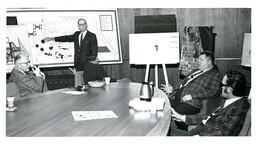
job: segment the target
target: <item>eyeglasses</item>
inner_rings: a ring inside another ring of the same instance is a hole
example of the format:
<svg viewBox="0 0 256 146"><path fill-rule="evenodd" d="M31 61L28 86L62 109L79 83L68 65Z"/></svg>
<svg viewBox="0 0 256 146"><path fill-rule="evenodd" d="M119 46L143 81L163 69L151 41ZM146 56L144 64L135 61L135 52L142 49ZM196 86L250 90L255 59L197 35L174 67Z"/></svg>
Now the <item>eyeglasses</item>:
<svg viewBox="0 0 256 146"><path fill-rule="evenodd" d="M83 24L78 24L79 26L86 25L88 24L85 23L81 23Z"/></svg>
<svg viewBox="0 0 256 146"><path fill-rule="evenodd" d="M221 83L221 87L229 87L230 85L225 84Z"/></svg>

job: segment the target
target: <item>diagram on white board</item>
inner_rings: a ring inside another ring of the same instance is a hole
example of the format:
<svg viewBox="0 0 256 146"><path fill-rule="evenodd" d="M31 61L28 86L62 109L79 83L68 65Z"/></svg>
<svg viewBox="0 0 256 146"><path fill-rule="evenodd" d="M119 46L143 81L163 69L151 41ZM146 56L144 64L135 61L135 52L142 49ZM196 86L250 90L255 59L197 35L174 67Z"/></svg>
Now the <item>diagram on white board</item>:
<svg viewBox="0 0 256 146"><path fill-rule="evenodd" d="M50 34L49 33L49 32L53 32L58 30L54 28L52 23L39 22L41 23L36 22L38 23L28 23L26 24L28 32L30 45L31 51L31 56L33 56L33 63L36 64L44 65L53 64L51 65L58 64L67 64L71 65L73 61L74 53L73 47L73 43L61 43L53 41L49 42L42 42L42 38Z"/></svg>
<svg viewBox="0 0 256 146"><path fill-rule="evenodd" d="M74 57L74 46L73 42L57 42L53 41L47 42L40 41L45 37L54 37L66 35L71 35L78 31L77 21L79 18L83 18L87 20L88 30L96 34L98 42L98 56L100 64L105 64L122 63L122 56L119 39L119 34L117 25L116 10L103 10L77 11L65 10L57 11L59 10L31 11L26 11L8 11L7 15L16 16L19 25L25 25L27 33L29 45L27 47L30 51L33 58L33 62L42 66L63 66L67 65L69 66L73 65Z"/></svg>

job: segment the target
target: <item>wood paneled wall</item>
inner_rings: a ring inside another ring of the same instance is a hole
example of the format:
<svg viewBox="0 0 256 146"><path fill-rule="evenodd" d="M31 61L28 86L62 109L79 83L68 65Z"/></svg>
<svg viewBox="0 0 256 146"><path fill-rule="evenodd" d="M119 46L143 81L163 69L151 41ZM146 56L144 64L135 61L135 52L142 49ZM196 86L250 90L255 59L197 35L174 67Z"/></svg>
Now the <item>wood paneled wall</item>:
<svg viewBox="0 0 256 146"><path fill-rule="evenodd" d="M116 79L120 79L125 77L129 78L133 81L137 82L141 82L144 78L145 70L145 66L131 66L129 63L129 34L134 32L134 16L144 15L148 15L175 14L177 21L177 29L181 36L184 26L214 26L214 33L216 33L215 44L215 56L218 60L216 62L222 74L224 73L234 65L240 65L241 60L237 59L233 60L223 60L220 58L241 58L242 52L243 43L243 39L244 33L247 33L251 31L251 8L203 8L199 9L195 8L146 8L123 9L117 9L119 22L119 27L121 43L121 47L123 56L123 64L113 65L105 65L104 67L109 75ZM171 84L176 85L179 81L178 69L178 65L172 65L167 67L168 76ZM164 83L164 79L162 69L159 69L159 76L160 82ZM150 80L154 81L154 70L153 65L150 72Z"/></svg>

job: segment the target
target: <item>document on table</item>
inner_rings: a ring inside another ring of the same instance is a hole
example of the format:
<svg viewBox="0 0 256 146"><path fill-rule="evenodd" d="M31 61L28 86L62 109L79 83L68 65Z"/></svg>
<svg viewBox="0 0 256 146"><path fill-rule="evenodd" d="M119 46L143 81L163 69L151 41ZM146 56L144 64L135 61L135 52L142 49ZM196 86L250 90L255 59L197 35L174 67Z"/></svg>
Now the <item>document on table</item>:
<svg viewBox="0 0 256 146"><path fill-rule="evenodd" d="M72 114L75 121L89 120L98 119L113 118L118 118L118 116L112 111L72 111Z"/></svg>
<svg viewBox="0 0 256 146"><path fill-rule="evenodd" d="M164 108L165 103L165 99L163 98L152 98L151 102L143 101L139 99L141 98L133 98L135 99L131 99L129 103L129 106L135 109L135 110L142 111L162 111Z"/></svg>
<svg viewBox="0 0 256 146"><path fill-rule="evenodd" d="M81 91L63 91L65 92L61 92L67 94L78 95L85 94L85 92Z"/></svg>

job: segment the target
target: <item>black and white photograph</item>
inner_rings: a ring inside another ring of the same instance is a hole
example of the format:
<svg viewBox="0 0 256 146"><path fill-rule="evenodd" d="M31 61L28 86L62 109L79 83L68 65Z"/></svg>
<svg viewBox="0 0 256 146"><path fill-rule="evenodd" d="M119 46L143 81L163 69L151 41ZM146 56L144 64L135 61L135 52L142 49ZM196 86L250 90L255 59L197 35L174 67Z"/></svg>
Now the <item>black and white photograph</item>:
<svg viewBox="0 0 256 146"><path fill-rule="evenodd" d="M6 91L1 100L1 137L6 145L17 145L19 140L22 145L36 145L43 141L50 139L47 144L52 144L55 138L58 145L75 145L80 144L93 145L136 144L164 145L179 144L205 145L209 139L209 145L224 144L240 145L244 143L251 145L255 133L252 124L254 116L251 111L253 91L252 59L254 55L251 49L254 45L253 40L254 9L251 0L241 3L236 2L232 4L222 0L223 7L220 0L212 1L207 4L199 0L195 3L183 0L172 5L173 0L167 4L159 3L163 0L144 5L144 0L136 5L126 1L127 6L120 2L114 1L107 4L96 2L83 7L86 1L79 1L68 6L63 1L53 5L29 3L10 3L1 8L5 20L1 26L5 33L1 33L1 43L6 49L6 53L2 52L4 58L5 53L6 62L2 70L2 90Z"/></svg>

